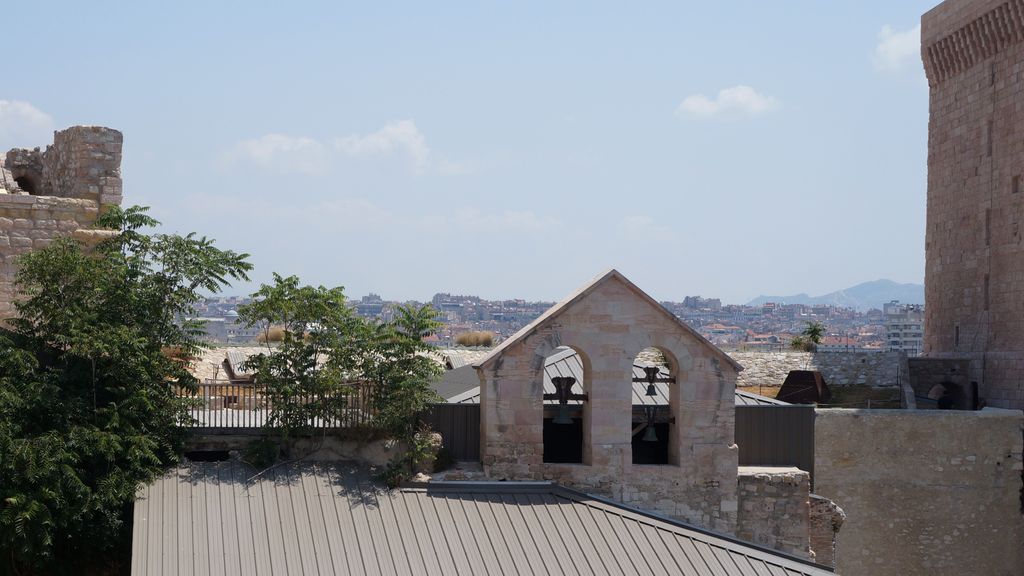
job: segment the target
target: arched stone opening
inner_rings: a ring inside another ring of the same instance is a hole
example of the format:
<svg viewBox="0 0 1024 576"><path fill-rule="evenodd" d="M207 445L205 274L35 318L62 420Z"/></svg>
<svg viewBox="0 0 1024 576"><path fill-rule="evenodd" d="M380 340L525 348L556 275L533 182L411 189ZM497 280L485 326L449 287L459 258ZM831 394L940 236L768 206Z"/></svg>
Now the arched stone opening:
<svg viewBox="0 0 1024 576"><path fill-rule="evenodd" d="M35 195L39 194L39 187L36 179L29 175L23 175L14 178L15 182L21 190L31 195Z"/></svg>
<svg viewBox="0 0 1024 576"><path fill-rule="evenodd" d="M543 372L543 463L569 463L584 464L590 462L589 439L590 410L587 393L589 389L590 369L586 355L573 347L559 346L544 359Z"/></svg>
<svg viewBox="0 0 1024 576"><path fill-rule="evenodd" d="M966 409L966 396L961 386L952 382L947 381L942 383L934 385L929 391L927 397L931 400L935 401L937 408L941 410L958 409Z"/></svg>
<svg viewBox="0 0 1024 576"><path fill-rule="evenodd" d="M678 416L677 395L673 389L678 371L678 364L672 354L660 348L648 347L638 353L633 362L631 377L631 447L633 464L679 464L673 456L675 449L675 424Z"/></svg>

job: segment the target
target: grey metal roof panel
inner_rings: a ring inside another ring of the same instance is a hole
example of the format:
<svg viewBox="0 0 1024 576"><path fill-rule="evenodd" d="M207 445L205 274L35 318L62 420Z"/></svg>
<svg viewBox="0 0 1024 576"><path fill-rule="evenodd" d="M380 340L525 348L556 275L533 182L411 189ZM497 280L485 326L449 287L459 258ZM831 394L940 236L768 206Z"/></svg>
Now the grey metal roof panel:
<svg viewBox="0 0 1024 576"><path fill-rule="evenodd" d="M388 492L372 482L366 470L353 464L291 463L258 474L242 463L193 463L171 471L140 491L134 509L132 574L502 574L619 574L750 575L773 574L822 575L832 573L824 568L604 500L543 482L445 482Z"/></svg>

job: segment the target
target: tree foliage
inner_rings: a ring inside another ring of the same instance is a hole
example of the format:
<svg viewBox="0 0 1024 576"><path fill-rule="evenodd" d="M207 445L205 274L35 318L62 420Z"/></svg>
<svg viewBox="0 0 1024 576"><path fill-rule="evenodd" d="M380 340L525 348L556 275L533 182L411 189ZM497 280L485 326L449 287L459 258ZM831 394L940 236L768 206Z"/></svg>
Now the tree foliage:
<svg viewBox="0 0 1024 576"><path fill-rule="evenodd" d="M245 364L262 388L262 392L272 408L267 425L281 431L284 436L307 429L318 420L328 419L339 412L342 388L352 384L363 359L362 343L364 330L361 319L355 316L345 302L343 288L300 286L297 276L284 277L275 274L273 285L264 285L252 295L252 303L238 307L239 319L249 326L258 326L266 337L266 352L251 357ZM269 335L277 329L281 334L276 347L271 347Z"/></svg>
<svg viewBox="0 0 1024 576"><path fill-rule="evenodd" d="M104 556L127 543L125 522L139 484L153 479L165 465L174 461L180 438L177 425L189 416L177 390L197 384L182 360L199 352L201 324L178 319L191 317L202 291L217 292L234 279L246 279L247 255L218 249L206 237L147 234L142 230L157 224L141 207L113 208L100 217L96 226L120 232L89 250L71 239L60 239L20 258L16 284L25 298L16 305L19 316L0 337L0 573L84 573L88 566L102 564Z"/></svg>
<svg viewBox="0 0 1024 576"><path fill-rule="evenodd" d="M353 395L343 394L345 387L369 386L375 415L373 426L410 447L410 452L400 457L401 465L408 469L414 459L416 434L419 430L419 416L437 397L430 385L440 372L440 365L428 355L430 347L422 340L440 327L437 312L430 306L399 306L392 321L368 321L356 316L346 304L343 288L300 286L298 278L275 275L273 285L263 285L253 296L253 303L239 308L239 318L250 327L257 326L266 333L274 327L282 329L283 335L278 345L250 358L247 364L272 406L268 424L281 432L284 437L309 428L312 423L336 417L349 407L341 404Z"/></svg>
<svg viewBox="0 0 1024 576"><path fill-rule="evenodd" d="M818 320L813 322L807 322L805 328L801 334L793 338L791 342L791 349L811 352L816 351L818 346L822 341L825 334L825 326Z"/></svg>

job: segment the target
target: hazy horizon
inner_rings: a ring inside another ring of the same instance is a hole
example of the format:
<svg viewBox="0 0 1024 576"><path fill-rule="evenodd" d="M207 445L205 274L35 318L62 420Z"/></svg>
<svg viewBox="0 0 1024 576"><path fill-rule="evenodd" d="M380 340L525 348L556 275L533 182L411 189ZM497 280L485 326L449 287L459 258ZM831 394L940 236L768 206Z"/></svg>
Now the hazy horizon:
<svg viewBox="0 0 1024 576"><path fill-rule="evenodd" d="M16 75L0 91L0 149L46 145L54 130L77 124L103 124L123 131L125 204L149 205L166 232L196 232L253 255L253 280L230 291L244 296L275 273L298 275L309 284L342 285L354 299L373 291L391 300L425 299L437 292L475 294L488 299L557 300L609 268L617 268L656 299L677 301L698 294L740 304L763 294L823 294L881 277L902 283L923 283L928 92L919 57L919 16L938 2L793 1L778 5L754 2L621 5L615 3L378 5L321 2L287 6L236 2L161 6L25 2L7 7L10 26L8 44L26 48Z"/></svg>

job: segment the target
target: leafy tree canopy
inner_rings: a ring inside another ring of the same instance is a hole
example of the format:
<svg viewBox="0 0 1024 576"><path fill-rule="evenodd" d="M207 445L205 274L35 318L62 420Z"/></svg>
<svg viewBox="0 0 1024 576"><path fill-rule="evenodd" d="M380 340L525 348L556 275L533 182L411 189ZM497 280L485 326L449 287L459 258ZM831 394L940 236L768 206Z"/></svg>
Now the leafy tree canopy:
<svg viewBox="0 0 1024 576"><path fill-rule="evenodd" d="M247 279L247 255L218 249L207 238L145 233L143 229L159 224L140 207L112 208L99 218L96 226L121 232L89 250L71 239L60 239L20 258L16 285L25 298L16 305L19 316L0 336L0 573L82 573L102 564L111 551L129 546L124 524L139 484L154 479L163 466L174 461L179 440L177 424L187 418L186 407L175 391L196 385L183 360L199 352L201 325L179 319L191 317L202 292L217 292L234 279Z"/></svg>

